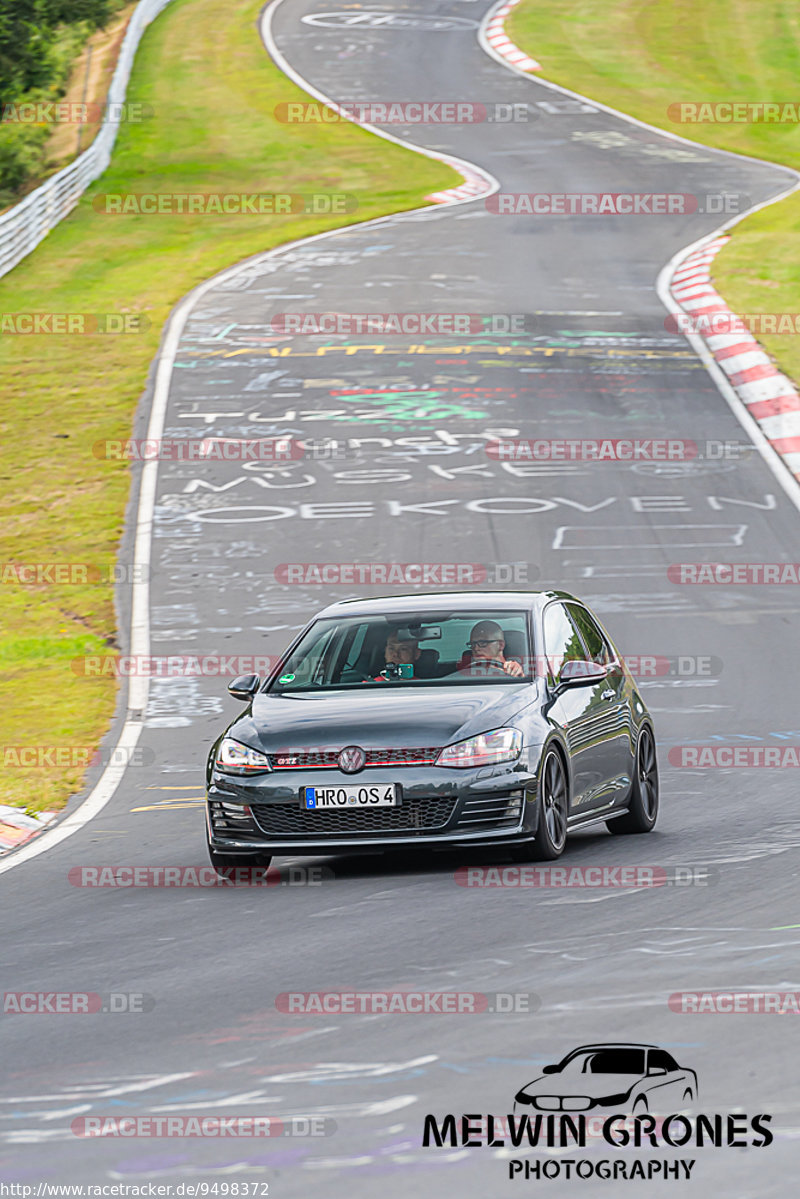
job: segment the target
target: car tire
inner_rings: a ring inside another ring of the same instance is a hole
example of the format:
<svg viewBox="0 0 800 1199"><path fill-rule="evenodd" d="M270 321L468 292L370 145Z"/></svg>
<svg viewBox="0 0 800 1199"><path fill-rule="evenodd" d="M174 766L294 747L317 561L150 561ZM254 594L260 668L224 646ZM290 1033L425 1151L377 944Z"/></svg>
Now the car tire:
<svg viewBox="0 0 800 1199"><path fill-rule="evenodd" d="M649 1111L647 1100L644 1096L639 1096L634 1103L632 1109L632 1115L634 1116L648 1113Z"/></svg>
<svg viewBox="0 0 800 1199"><path fill-rule="evenodd" d="M566 842L569 799L569 789L562 758L556 749L552 747L545 752L541 765L538 790L540 808L537 832L534 838L520 845L511 847L511 858L517 862L554 860L561 856Z"/></svg>
<svg viewBox="0 0 800 1199"><path fill-rule="evenodd" d="M613 834L631 834L651 832L655 825L659 809L659 783L655 741L652 731L648 725L643 725L639 735L636 752L634 775L631 787L628 812L606 822L608 831Z"/></svg>
<svg viewBox="0 0 800 1199"><path fill-rule="evenodd" d="M220 853L208 845L208 852L211 865L220 877L226 877L232 872L239 870L244 867L263 870L268 869L272 860L272 856L267 854L226 854Z"/></svg>

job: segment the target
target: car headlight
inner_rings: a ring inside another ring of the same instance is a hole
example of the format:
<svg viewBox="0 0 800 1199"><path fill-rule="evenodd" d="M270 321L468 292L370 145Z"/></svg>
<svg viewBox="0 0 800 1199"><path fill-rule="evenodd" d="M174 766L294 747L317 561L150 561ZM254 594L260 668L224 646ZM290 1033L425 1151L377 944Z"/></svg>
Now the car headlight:
<svg viewBox="0 0 800 1199"><path fill-rule="evenodd" d="M268 756L231 738L224 737L218 748L215 760L216 767L228 773L239 774L246 774L271 770Z"/></svg>
<svg viewBox="0 0 800 1199"><path fill-rule="evenodd" d="M500 728L446 747L440 752L435 765L459 768L476 767L513 760L519 756L522 748L522 735L519 730L511 728Z"/></svg>

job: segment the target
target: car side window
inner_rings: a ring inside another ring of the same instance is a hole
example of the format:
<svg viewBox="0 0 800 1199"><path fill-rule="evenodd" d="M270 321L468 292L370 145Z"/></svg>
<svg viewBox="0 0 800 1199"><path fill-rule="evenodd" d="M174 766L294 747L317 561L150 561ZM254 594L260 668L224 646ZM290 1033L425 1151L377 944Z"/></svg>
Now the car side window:
<svg viewBox="0 0 800 1199"><path fill-rule="evenodd" d="M601 665L608 665L613 659L613 653L601 631L587 610L575 604L568 604L567 607L570 615L579 631L588 655L588 660Z"/></svg>
<svg viewBox="0 0 800 1199"><path fill-rule="evenodd" d="M559 602L551 602L545 610L543 624L545 654L548 670L554 681L558 678L565 662L572 660L583 660L585 652L579 634L564 605Z"/></svg>
<svg viewBox="0 0 800 1199"><path fill-rule="evenodd" d="M648 1069L659 1068L665 1069L669 1072L676 1071L678 1067L674 1060L666 1051L660 1050L651 1050L649 1054L648 1063Z"/></svg>

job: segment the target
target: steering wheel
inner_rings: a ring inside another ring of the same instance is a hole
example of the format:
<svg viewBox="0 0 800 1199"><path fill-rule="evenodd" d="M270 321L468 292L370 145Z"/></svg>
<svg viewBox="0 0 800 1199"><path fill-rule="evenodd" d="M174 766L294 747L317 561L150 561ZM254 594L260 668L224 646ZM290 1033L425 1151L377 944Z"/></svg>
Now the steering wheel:
<svg viewBox="0 0 800 1199"><path fill-rule="evenodd" d="M479 676L492 673L505 674L504 664L495 659L474 659L466 666L457 672L480 677Z"/></svg>
<svg viewBox="0 0 800 1199"><path fill-rule="evenodd" d="M355 667L356 666L344 665L340 674L340 682L346 674L351 674L357 676L357 681L372 681L373 676Z"/></svg>

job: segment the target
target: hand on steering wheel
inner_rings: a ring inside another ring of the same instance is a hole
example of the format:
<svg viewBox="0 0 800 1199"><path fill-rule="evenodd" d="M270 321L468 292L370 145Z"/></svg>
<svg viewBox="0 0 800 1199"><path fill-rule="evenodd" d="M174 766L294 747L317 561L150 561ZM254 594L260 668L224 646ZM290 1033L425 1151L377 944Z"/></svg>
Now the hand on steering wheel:
<svg viewBox="0 0 800 1199"><path fill-rule="evenodd" d="M459 672L477 675L492 673L506 674L503 662L496 659L474 659Z"/></svg>

